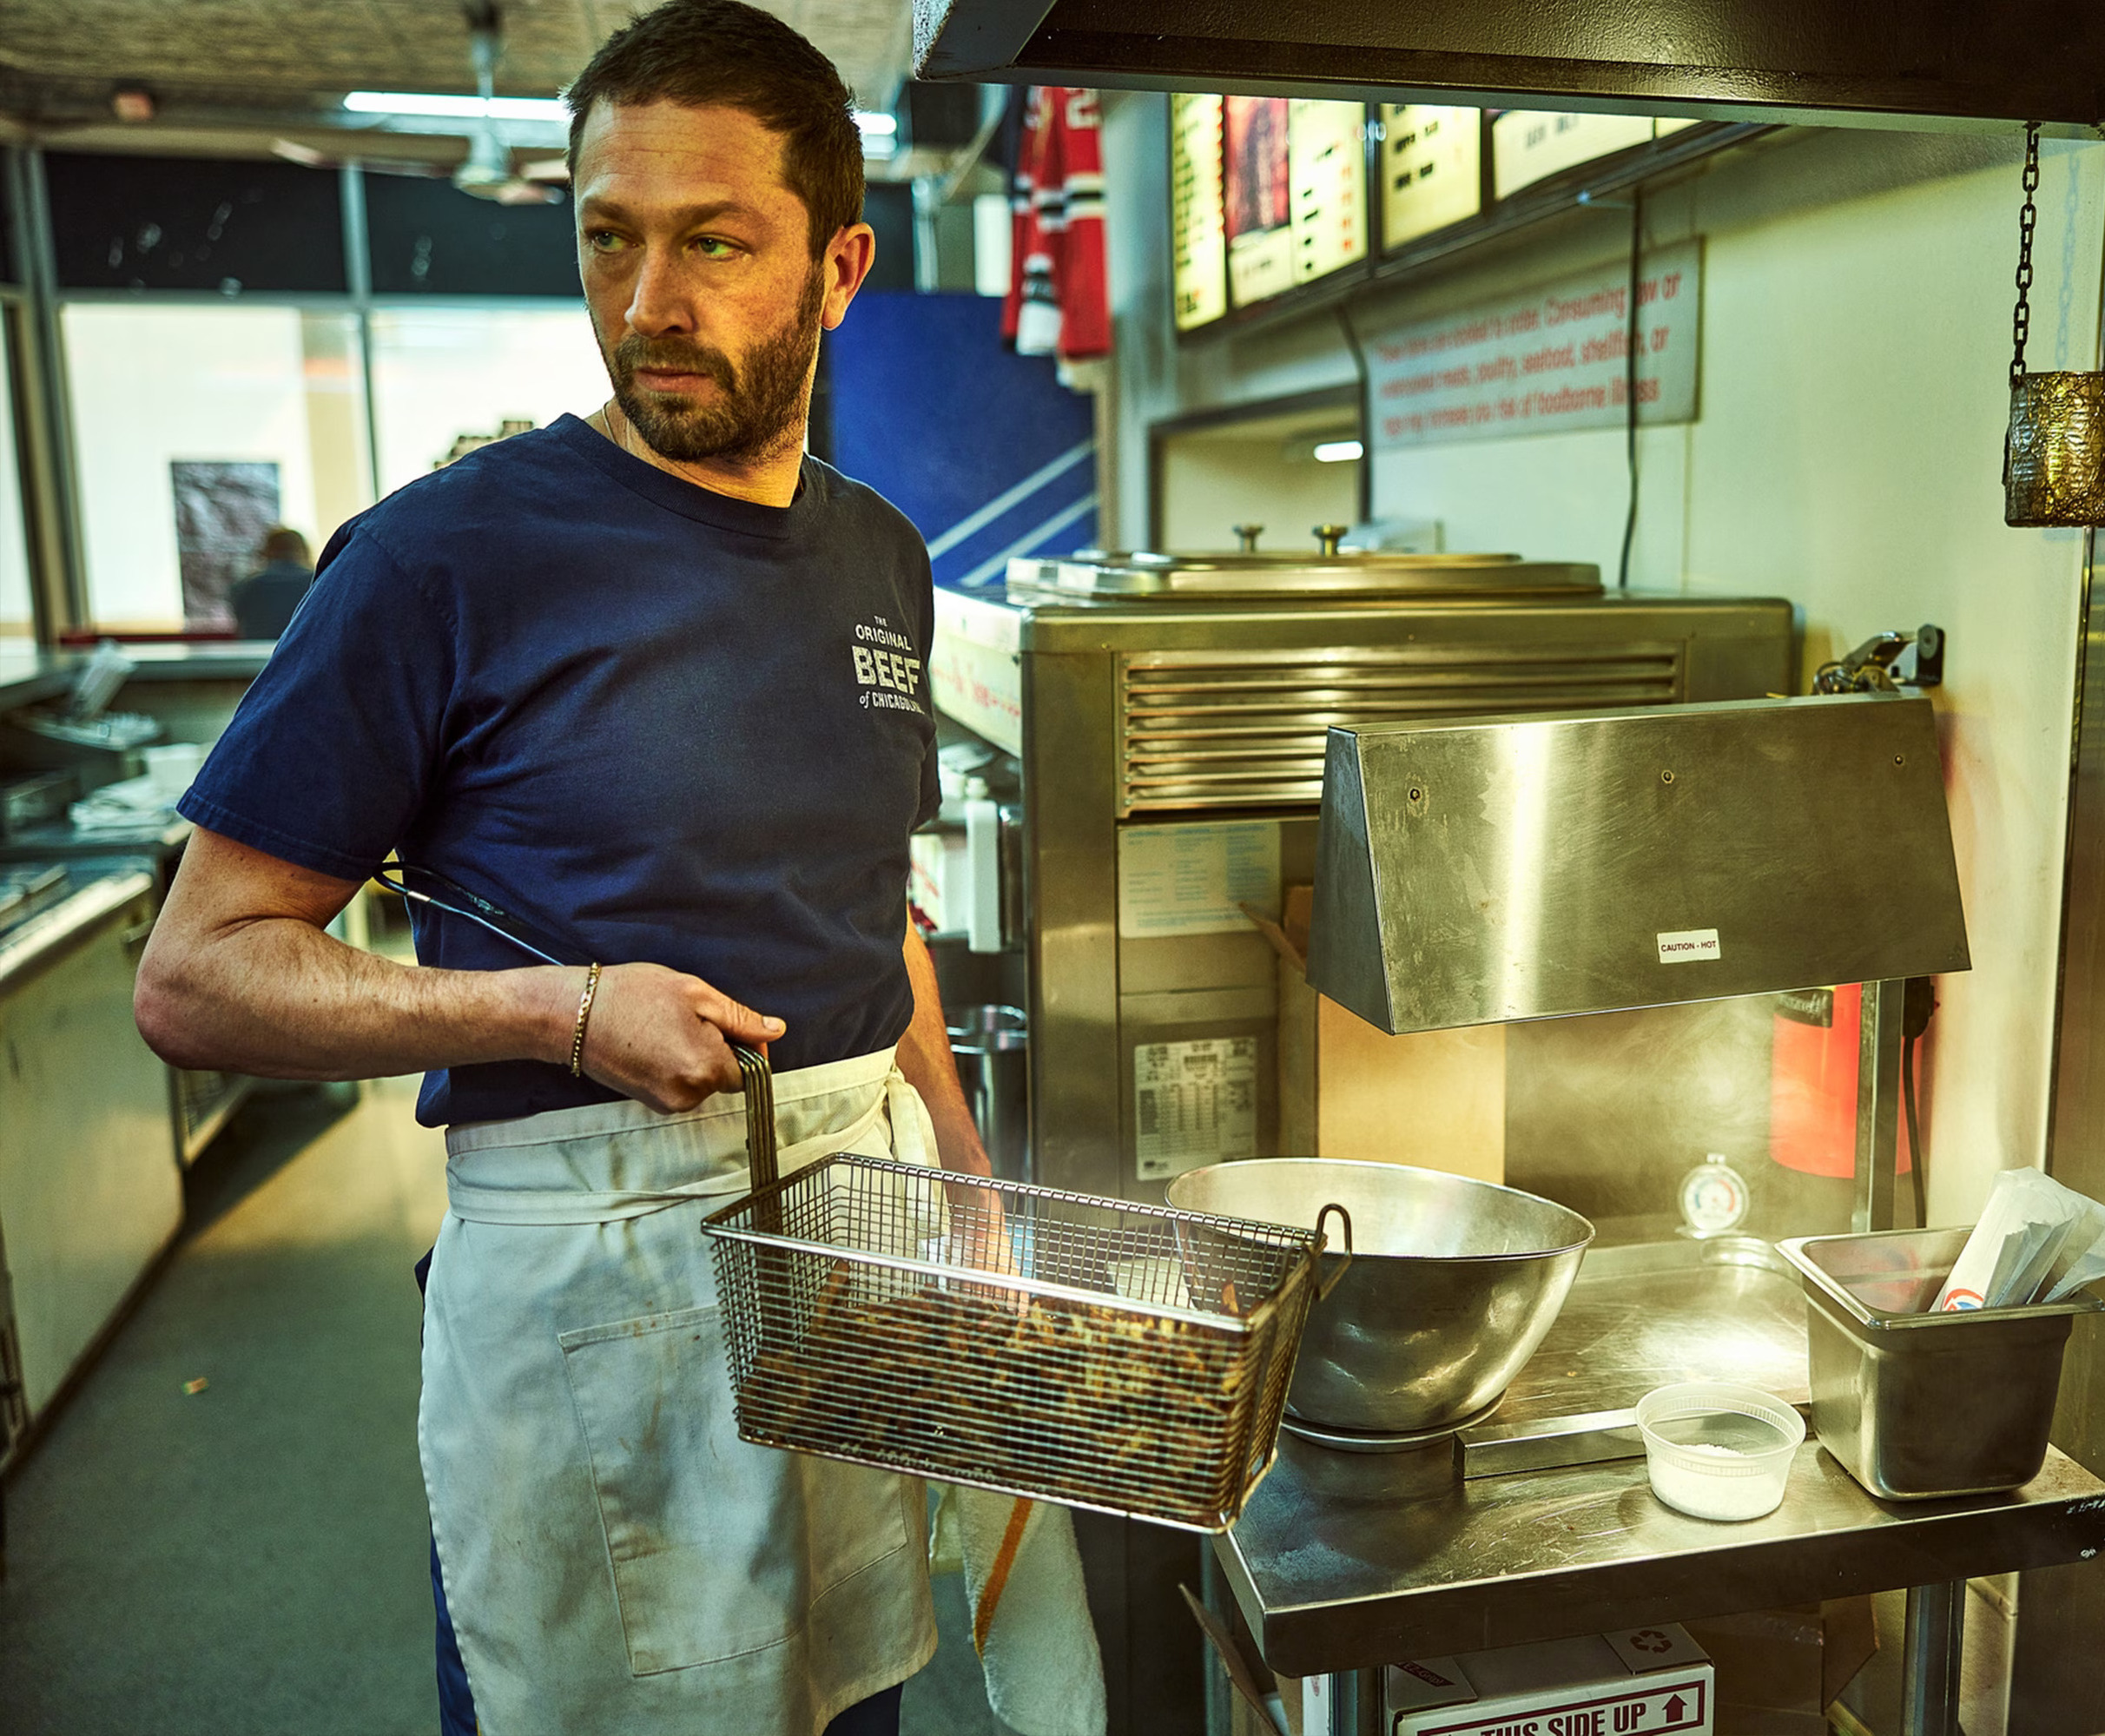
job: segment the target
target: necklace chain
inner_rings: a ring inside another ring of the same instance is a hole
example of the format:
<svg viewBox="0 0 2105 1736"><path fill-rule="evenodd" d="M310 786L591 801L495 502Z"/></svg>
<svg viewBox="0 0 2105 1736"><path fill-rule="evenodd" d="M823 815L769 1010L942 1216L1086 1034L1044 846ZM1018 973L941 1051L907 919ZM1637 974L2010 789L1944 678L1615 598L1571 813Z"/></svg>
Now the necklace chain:
<svg viewBox="0 0 2105 1736"><path fill-rule="evenodd" d="M628 437L633 430L633 424L617 401L610 399L606 411L610 429L614 429L615 444L624 452L657 467L663 467L685 480L696 481L678 461L663 458L662 454L652 459L637 451ZM708 486L697 482L696 485Z"/></svg>
<svg viewBox="0 0 2105 1736"><path fill-rule="evenodd" d="M2036 218L2036 195L2039 183L2038 150L2040 123L2035 121L2027 124L2026 153L2023 180L2024 200L2020 216L2020 255L2015 280L2017 293L2013 319L2014 352L2009 380L2014 387L2027 377L2024 354L2029 329L2029 291L2033 282L2032 249Z"/></svg>

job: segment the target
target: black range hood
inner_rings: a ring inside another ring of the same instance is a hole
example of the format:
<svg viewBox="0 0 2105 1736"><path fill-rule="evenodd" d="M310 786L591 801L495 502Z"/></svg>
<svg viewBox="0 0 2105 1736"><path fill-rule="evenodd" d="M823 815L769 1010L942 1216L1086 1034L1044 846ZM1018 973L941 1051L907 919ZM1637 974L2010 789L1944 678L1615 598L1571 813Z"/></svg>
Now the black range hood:
<svg viewBox="0 0 2105 1736"><path fill-rule="evenodd" d="M2088 136L2105 115L2105 7L2069 0L1645 0L1557 5L1537 0L1336 0L1296 4L1270 0L914 0L915 55L922 78L987 81L1649 113L1706 119L1996 129L2036 118L2062 135Z"/></svg>

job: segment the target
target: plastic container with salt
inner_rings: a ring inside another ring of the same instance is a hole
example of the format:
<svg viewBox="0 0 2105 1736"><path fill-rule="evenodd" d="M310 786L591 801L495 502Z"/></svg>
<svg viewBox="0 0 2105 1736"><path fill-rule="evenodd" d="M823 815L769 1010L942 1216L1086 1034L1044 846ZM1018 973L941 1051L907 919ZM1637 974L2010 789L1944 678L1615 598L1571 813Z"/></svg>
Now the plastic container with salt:
<svg viewBox="0 0 2105 1736"><path fill-rule="evenodd" d="M1805 1436L1805 1422L1794 1408L1759 1389L1725 1382L1684 1383L1655 1389L1639 1401L1634 1413L1645 1445L1651 1487L1660 1501L1691 1516L1716 1521L1748 1521L1772 1512L1783 1500L1792 1461Z"/></svg>

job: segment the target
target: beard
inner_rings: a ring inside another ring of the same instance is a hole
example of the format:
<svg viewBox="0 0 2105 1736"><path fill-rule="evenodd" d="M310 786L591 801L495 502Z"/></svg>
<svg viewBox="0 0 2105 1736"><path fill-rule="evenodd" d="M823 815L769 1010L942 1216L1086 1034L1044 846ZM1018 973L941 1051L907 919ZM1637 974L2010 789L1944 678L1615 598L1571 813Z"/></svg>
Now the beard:
<svg viewBox="0 0 2105 1736"><path fill-rule="evenodd" d="M630 332L604 354L616 401L635 431L662 457L676 462L710 459L742 465L770 459L801 439L806 412L805 392L820 339L826 274L815 263L793 312L781 327L750 347L736 363L724 352L672 335L651 339ZM707 375L720 390L710 402L697 404L681 394L651 392L636 384L637 370L651 367L677 369Z"/></svg>

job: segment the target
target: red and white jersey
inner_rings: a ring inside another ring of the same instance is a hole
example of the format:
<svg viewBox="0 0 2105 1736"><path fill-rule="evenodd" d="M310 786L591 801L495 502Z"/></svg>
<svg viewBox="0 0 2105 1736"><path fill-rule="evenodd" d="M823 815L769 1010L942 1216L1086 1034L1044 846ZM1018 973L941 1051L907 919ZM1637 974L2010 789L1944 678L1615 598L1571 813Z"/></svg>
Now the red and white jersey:
<svg viewBox="0 0 2105 1736"><path fill-rule="evenodd" d="M1090 89L1033 86L1028 95L1012 185L1013 241L1011 287L1004 314L1004 336L1020 353L1056 353L1066 360L1082 360L1108 354L1111 340L1105 264L1104 192L1098 93Z"/></svg>
<svg viewBox="0 0 2105 1736"><path fill-rule="evenodd" d="M1039 254L1037 220L1034 203L1039 162L1039 88L1031 86L1022 92L1020 117L1013 107L1006 126L1012 133L1009 188L1012 232L1010 284L1004 305L1001 333L1005 345L1026 353L1044 353L1048 347L1036 343L1026 348L1020 332L1026 287L1036 270L1039 300L1050 302L1050 257Z"/></svg>
<svg viewBox="0 0 2105 1736"><path fill-rule="evenodd" d="M1055 277L1063 314L1059 353L1068 360L1083 360L1108 354L1112 345L1105 269L1105 214L1099 100L1095 89L1069 88L1055 90L1059 109L1059 161L1064 199L1062 242L1057 258Z"/></svg>

